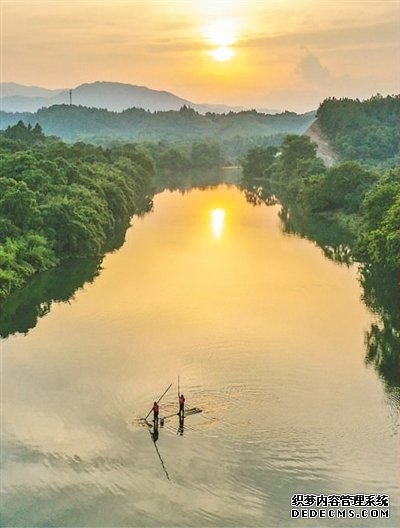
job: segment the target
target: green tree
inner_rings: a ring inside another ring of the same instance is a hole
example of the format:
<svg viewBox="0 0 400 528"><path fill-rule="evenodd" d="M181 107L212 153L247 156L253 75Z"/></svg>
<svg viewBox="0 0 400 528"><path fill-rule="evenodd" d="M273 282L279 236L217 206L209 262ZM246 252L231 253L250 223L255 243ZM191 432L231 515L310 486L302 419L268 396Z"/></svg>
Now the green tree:
<svg viewBox="0 0 400 528"><path fill-rule="evenodd" d="M317 147L316 144L312 143L308 136L304 136L288 135L283 142L281 149L281 155L279 160L280 176L282 180L286 182L297 175L297 169L298 163L308 160L314 160L316 157L316 151Z"/></svg>
<svg viewBox="0 0 400 528"><path fill-rule="evenodd" d="M243 177L247 180L263 179L267 177L271 177L271 167L275 160L278 149L274 146L264 147L258 146L250 149L242 161Z"/></svg>
<svg viewBox="0 0 400 528"><path fill-rule="evenodd" d="M34 192L30 190L26 183L22 181L17 181L12 178L3 178L0 178L0 216L11 222L20 230L25 230L37 228L41 226L42 220Z"/></svg>

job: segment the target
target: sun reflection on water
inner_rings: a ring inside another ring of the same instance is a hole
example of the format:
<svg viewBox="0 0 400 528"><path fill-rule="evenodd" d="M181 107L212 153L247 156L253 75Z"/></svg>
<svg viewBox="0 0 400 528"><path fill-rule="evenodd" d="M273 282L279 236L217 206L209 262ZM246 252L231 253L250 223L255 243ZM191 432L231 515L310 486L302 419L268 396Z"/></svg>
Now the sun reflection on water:
<svg viewBox="0 0 400 528"><path fill-rule="evenodd" d="M224 227L225 217L225 212L223 209L217 208L212 210L211 215L211 222L212 230L213 234L216 239L220 239L222 235Z"/></svg>

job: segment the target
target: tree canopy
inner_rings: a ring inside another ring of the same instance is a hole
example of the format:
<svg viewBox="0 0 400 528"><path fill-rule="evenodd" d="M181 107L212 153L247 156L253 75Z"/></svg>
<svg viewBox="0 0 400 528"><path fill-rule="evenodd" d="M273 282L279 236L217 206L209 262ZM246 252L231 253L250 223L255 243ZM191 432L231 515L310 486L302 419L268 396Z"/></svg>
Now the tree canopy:
<svg viewBox="0 0 400 528"><path fill-rule="evenodd" d="M154 184L155 167L152 158L136 145L129 145L115 150L81 144L69 146L57 140L45 138L39 126L31 127L20 122L7 130L0 143L0 299L24 284L29 277L38 271L49 269L64 258L96 256L103 254L109 239L121 224L127 225L132 214L141 212L151 207Z"/></svg>
<svg viewBox="0 0 400 528"><path fill-rule="evenodd" d="M325 100L320 106L317 112L318 121L320 128L331 144L343 160L355 160L368 165L379 163L388 166L398 165L400 161L400 95L383 97L378 95L364 101L345 98L341 99L331 98Z"/></svg>

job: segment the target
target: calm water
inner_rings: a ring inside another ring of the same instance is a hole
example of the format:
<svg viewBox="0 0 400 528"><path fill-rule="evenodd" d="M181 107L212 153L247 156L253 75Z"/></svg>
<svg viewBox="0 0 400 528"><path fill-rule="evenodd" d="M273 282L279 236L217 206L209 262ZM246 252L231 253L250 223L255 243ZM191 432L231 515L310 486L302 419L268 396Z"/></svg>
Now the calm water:
<svg viewBox="0 0 400 528"><path fill-rule="evenodd" d="M101 274L66 303L56 303L27 335L10 336L2 344L2 526L159 527L395 526L400 522L399 491L398 404L388 396L374 369L366 366L364 336L374 318L362 303L356 268L331 263L310 241L283 234L278 217L279 206L251 207L237 188L224 186L182 194L167 191L155 197L154 212L135 220L122 249L105 257ZM390 520L291 520L290 500L293 493L385 493L391 496ZM161 414L175 413L178 374L188 407L200 407L204 413L186 417L184 435L177 434L177 418L168 419L155 446L147 429L138 422L172 381L174 385L161 402Z"/></svg>

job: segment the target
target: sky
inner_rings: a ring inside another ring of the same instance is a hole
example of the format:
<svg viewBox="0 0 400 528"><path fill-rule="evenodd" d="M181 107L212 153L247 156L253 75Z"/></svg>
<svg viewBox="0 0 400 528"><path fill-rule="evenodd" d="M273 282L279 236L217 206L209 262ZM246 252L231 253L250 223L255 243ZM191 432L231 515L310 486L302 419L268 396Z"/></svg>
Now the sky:
<svg viewBox="0 0 400 528"><path fill-rule="evenodd" d="M315 109L324 98L331 96L365 99L379 93L384 95L400 93L400 0L281 0L277 1L261 0L112 0L1 0L1 81L52 88L73 88L83 83L100 80L128 83L171 92L196 103L214 103L302 112Z"/></svg>

